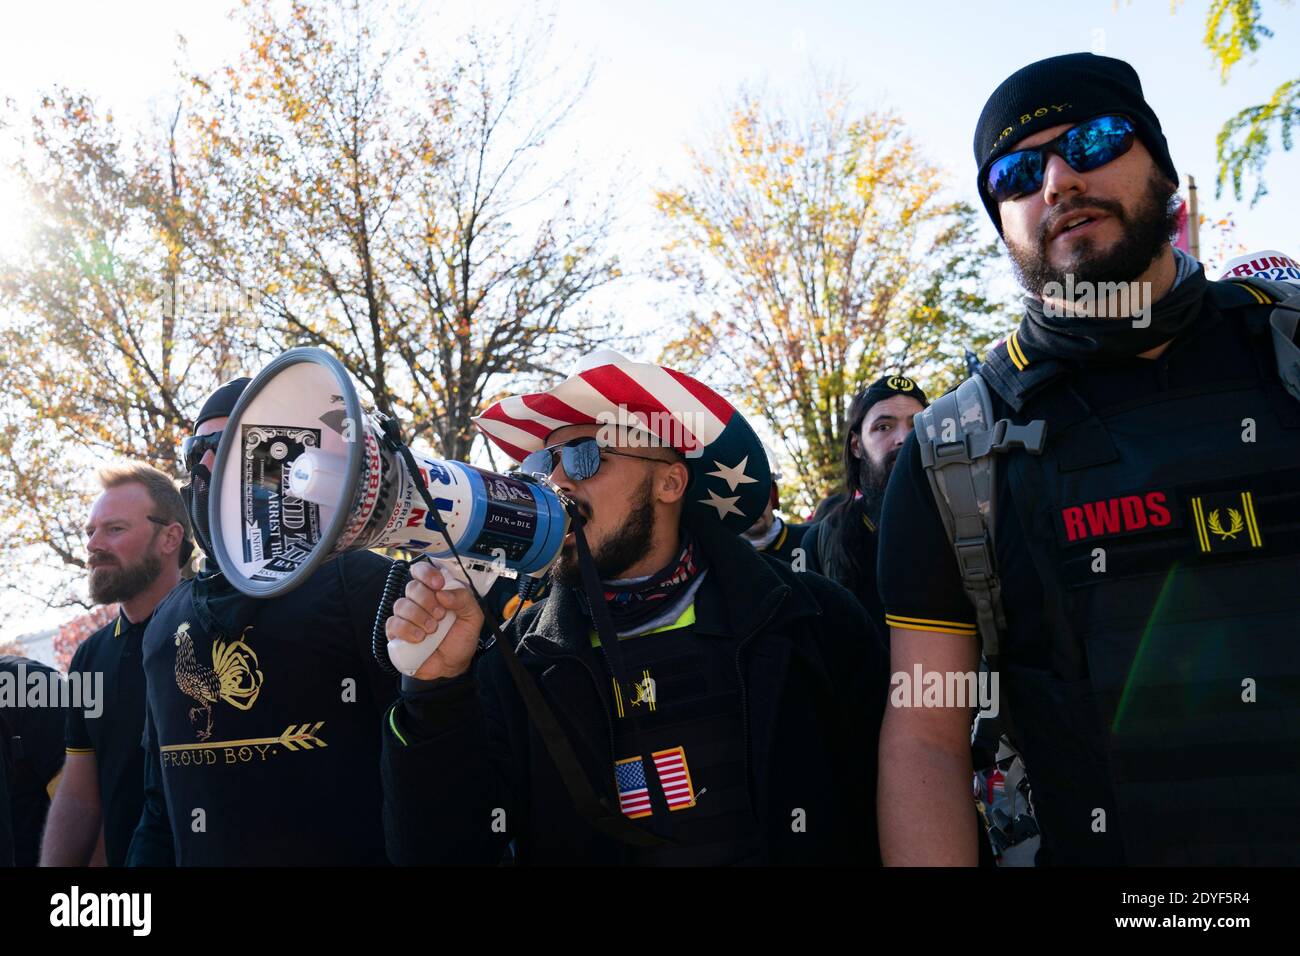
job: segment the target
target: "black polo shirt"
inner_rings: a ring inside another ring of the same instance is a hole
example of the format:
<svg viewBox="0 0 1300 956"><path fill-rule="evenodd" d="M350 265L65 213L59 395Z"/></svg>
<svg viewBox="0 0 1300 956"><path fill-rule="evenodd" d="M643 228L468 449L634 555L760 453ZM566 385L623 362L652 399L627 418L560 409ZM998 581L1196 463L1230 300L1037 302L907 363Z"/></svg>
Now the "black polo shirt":
<svg viewBox="0 0 1300 956"><path fill-rule="evenodd" d="M0 706L0 865L37 866L39 844L53 788L63 765L64 712L61 701L46 698L45 706ZM0 657L0 671L7 673L6 682L19 693L24 693L28 676L39 673L44 681L60 674L52 668L33 660L7 655Z"/></svg>
<svg viewBox="0 0 1300 956"><path fill-rule="evenodd" d="M71 708L66 717L65 744L67 754L95 754L104 832L106 862L110 866L122 866L143 806L144 751L141 746L146 702L145 679L142 661L142 638L150 618L132 624L121 611L116 619L91 635L76 650L69 668L69 675L80 672L82 681L93 681L96 675L102 675L102 708L98 716L88 717L84 709Z"/></svg>

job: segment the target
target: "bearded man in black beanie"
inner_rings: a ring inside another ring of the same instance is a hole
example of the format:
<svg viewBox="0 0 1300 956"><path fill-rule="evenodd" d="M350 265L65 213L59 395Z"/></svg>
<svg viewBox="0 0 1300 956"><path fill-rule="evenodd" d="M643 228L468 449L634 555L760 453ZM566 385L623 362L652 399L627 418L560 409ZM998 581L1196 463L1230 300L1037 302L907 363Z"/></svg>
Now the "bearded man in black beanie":
<svg viewBox="0 0 1300 956"><path fill-rule="evenodd" d="M929 404L924 393L909 376L885 375L857 395L851 402L846 421L842 458L845 480L843 497L826 518L812 526L803 539L808 569L822 574L851 590L878 624L880 634L888 633L877 585L878 530L886 485L905 441L912 430L914 416Z"/></svg>
<svg viewBox="0 0 1300 956"><path fill-rule="evenodd" d="M985 360L970 388L988 387L989 406L968 417L921 413L886 492L881 525L880 589L890 627L894 673L971 674L978 669L981 647L1000 681L1003 715L1028 770L1042 841L1039 863L1158 865L1300 864L1300 655L1291 636L1300 613L1300 531L1292 502L1300 475L1300 352L1294 344L1300 297L1283 283L1208 282L1199 262L1171 246L1170 202L1178 178L1162 130L1131 65L1088 53L1036 61L1012 75L988 99L973 139L980 193L1026 290L1024 320ZM921 706L893 697L882 728L879 812L883 858L896 864L974 864L977 855L970 811L970 701ZM1270 687L1268 710L1255 703L1255 685Z"/></svg>

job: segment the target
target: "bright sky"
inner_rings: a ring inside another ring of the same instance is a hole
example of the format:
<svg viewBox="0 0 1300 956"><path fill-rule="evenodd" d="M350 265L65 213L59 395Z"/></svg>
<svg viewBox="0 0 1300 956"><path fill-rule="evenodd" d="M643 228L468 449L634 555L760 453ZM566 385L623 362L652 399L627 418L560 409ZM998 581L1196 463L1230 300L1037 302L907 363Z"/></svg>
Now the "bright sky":
<svg viewBox="0 0 1300 956"><path fill-rule="evenodd" d="M577 149L595 182L617 182L625 203L624 241L628 253L654 245L649 207L652 188L683 172L684 152L742 83L795 93L806 87L810 66L848 79L867 107L892 107L900 112L930 156L952 171L955 190L976 206L970 142L976 119L986 97L1006 75L1032 60L1059 53L1093 49L1132 62L1165 129L1175 164L1198 180L1202 212L1236 218L1238 239L1251 249L1273 248L1300 255L1300 224L1292 191L1300 180L1300 150L1275 153L1266 170L1273 191L1255 207L1214 197L1214 138L1222 121L1238 109L1265 100L1280 83L1295 77L1300 28L1300 6L1264 0L1265 23L1275 31L1254 62L1241 63L1227 86L1221 85L1201 42L1208 0L1185 0L1173 14L1168 0L1040 2L846 2L557 0L555 53L595 64L594 82L560 146ZM47 0L7 7L0 39L0 92L26 106L55 84L87 90L121 119L165 113L177 90L175 34L188 37L190 64L203 70L228 62L242 46L239 30L226 16L230 3L132 0L104 3ZM514 0L449 0L437 3L416 41L436 49L441 39L473 23L489 29L512 22L533 7ZM655 290L647 283L630 283L612 299L633 329L652 325ZM13 241L20 224L11 190L0 181L0 245ZM1213 252L1205 235L1202 254Z"/></svg>

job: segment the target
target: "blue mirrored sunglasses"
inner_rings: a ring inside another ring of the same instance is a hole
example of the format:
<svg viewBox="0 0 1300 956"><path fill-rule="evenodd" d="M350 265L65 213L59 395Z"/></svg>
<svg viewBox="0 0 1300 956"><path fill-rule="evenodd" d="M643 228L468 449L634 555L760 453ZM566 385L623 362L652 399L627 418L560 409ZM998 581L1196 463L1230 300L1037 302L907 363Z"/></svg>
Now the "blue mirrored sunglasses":
<svg viewBox="0 0 1300 956"><path fill-rule="evenodd" d="M586 436L543 448L526 456L521 464L521 470L526 474L544 478L550 477L558 464L562 464L566 475L573 481L582 481L591 478L598 472L601 465L601 453L646 461L665 463L663 459L648 457L601 447L596 437Z"/></svg>
<svg viewBox="0 0 1300 956"><path fill-rule="evenodd" d="M1130 119L1116 114L1096 118L1075 126L1048 142L1035 147L1015 151L999 158L988 168L984 185L994 202L1002 202L1035 193L1042 188L1048 154L1058 155L1076 172L1087 172L1112 162L1131 148L1135 138L1135 129Z"/></svg>

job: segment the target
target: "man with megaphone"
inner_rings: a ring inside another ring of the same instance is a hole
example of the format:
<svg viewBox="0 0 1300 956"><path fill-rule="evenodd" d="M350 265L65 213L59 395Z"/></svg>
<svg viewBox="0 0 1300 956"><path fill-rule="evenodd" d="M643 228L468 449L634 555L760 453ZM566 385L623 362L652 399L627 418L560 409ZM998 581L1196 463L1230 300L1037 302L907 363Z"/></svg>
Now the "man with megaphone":
<svg viewBox="0 0 1300 956"><path fill-rule="evenodd" d="M319 518L300 501L281 494L269 482L289 480L272 469L303 435L248 426L245 397L266 390L261 376L227 383L208 397L182 450L190 482L186 489L196 540L209 562L194 580L183 581L158 605L142 641L148 703L145 726L145 809L128 854L128 865L363 865L387 863L381 831L377 722L397 693L396 680L378 667L369 651L374 619L391 561L361 550L305 570L291 591L249 594L233 565L228 573L213 566L224 540L212 520L219 476L225 471L257 471L260 512L275 512L267 546L278 550L296 522ZM252 455L254 447L267 449L265 462ZM298 391L294 399L305 407L309 396Z"/></svg>
<svg viewBox="0 0 1300 956"><path fill-rule="evenodd" d="M517 862L670 865L798 863L878 863L874 803L876 744L888 680L883 641L853 596L839 585L756 552L740 537L768 502L771 477L763 447L744 418L725 398L691 376L600 349L551 391L499 400L475 421L490 441L565 501L571 518L554 566L549 597L519 613L485 652L476 654L486 627L475 595L453 584L452 564L418 563L385 628L395 646L424 647L429 634L443 634L432 655L425 651L385 721L383 768L387 846L397 863L497 863L512 852Z"/></svg>

